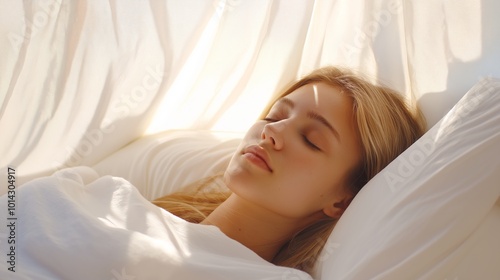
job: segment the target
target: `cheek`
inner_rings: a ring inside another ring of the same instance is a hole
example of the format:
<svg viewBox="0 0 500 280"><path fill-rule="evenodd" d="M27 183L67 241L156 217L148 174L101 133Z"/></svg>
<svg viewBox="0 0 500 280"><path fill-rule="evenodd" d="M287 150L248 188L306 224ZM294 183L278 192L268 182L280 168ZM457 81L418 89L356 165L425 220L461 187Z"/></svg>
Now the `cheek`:
<svg viewBox="0 0 500 280"><path fill-rule="evenodd" d="M261 122L256 122L248 129L243 139L243 142L253 142L257 139L260 139L265 123Z"/></svg>
<svg viewBox="0 0 500 280"><path fill-rule="evenodd" d="M348 169L342 161L329 159L320 159L316 156L301 155L297 154L294 159L289 161L294 163L289 165L290 168L285 171L283 175L287 181L293 188L294 192L299 193L311 198L330 195L337 189L341 187Z"/></svg>
<svg viewBox="0 0 500 280"><path fill-rule="evenodd" d="M305 169L303 168L302 172L291 173L292 175L285 176L285 184L281 185L283 189L280 200L282 206L288 209L288 212L295 216L306 216L322 209L324 206L327 200L332 194L336 187L336 180L332 174L323 170L315 169L317 170Z"/></svg>

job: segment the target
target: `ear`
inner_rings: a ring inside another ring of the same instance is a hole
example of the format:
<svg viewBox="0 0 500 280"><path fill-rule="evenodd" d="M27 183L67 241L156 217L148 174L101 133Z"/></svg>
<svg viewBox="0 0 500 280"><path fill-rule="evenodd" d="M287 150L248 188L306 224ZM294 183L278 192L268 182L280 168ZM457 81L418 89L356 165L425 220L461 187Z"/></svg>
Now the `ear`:
<svg viewBox="0 0 500 280"><path fill-rule="evenodd" d="M353 199L353 196L347 196L342 199L338 201L332 203L323 209L324 214L330 217L338 220L347 208Z"/></svg>

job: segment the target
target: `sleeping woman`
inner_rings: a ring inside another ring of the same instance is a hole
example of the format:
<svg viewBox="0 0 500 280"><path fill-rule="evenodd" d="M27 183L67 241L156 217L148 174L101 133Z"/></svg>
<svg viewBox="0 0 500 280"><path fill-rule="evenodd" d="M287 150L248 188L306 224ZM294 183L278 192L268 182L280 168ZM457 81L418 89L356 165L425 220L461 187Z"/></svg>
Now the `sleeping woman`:
<svg viewBox="0 0 500 280"><path fill-rule="evenodd" d="M310 279L321 252L336 223L360 189L373 177L424 133L425 123L418 108L410 105L397 93L387 88L374 85L349 71L327 66L315 71L289 86L248 131L235 152L222 178L222 186L214 186L217 177L205 180L149 203L127 180L110 176L89 175L73 170L59 171L52 176L35 180L20 187L13 202L5 195L0 198L1 210L15 205L7 227L0 227L0 248L5 260L0 262L0 279L250 279Z"/></svg>
<svg viewBox="0 0 500 280"><path fill-rule="evenodd" d="M296 82L283 92L261 119L250 128L232 158L222 178L228 191L204 191L211 180L155 200L155 204L190 222L216 226L228 237L239 242L265 260L272 263L311 272L322 249L335 224L354 197L367 182L422 135L425 131L425 122L419 109L411 106L397 93L387 88L374 85L348 71L332 67L326 67L315 71Z"/></svg>

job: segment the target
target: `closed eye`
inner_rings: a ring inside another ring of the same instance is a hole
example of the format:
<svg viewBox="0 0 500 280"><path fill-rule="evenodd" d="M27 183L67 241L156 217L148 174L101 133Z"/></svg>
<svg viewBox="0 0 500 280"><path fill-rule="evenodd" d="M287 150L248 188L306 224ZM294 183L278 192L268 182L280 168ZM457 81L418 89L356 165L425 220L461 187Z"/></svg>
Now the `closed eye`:
<svg viewBox="0 0 500 280"><path fill-rule="evenodd" d="M267 122L272 122L270 123L275 122L277 121L277 120L273 118L265 117L267 118L262 119Z"/></svg>
<svg viewBox="0 0 500 280"><path fill-rule="evenodd" d="M280 121L288 118L289 117L285 114L283 113L274 113L265 117L263 120L267 122L272 123Z"/></svg>
<svg viewBox="0 0 500 280"><path fill-rule="evenodd" d="M306 135L301 135L302 137L303 142L310 148L313 150L317 151L321 151L321 149L311 141L309 139ZM281 120L281 118L267 117L262 120L269 123L272 123L277 122Z"/></svg>
<svg viewBox="0 0 500 280"><path fill-rule="evenodd" d="M304 143L312 149L314 150L321 151L321 149L312 142L304 135L302 135L302 136Z"/></svg>

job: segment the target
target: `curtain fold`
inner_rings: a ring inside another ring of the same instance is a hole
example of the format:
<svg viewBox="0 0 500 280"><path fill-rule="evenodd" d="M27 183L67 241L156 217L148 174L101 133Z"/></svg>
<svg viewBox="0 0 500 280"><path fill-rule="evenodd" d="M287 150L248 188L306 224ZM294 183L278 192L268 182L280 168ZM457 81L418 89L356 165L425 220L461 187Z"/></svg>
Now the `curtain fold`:
<svg viewBox="0 0 500 280"><path fill-rule="evenodd" d="M272 97L290 81L318 67L329 65L351 67L409 96L415 96L422 106L430 124L437 122L466 91L482 76L500 76L500 71L496 64L499 58L500 35L496 30L499 4L493 0L444 1L362 0L313 1L291 0L224 0L202 1L193 0L109 1L16 1L0 0L0 46L2 53L0 61L0 155L0 166L18 166L20 174L49 174L60 168L83 164L92 165L132 141L144 135L171 129L186 129L244 131L251 125Z"/></svg>

